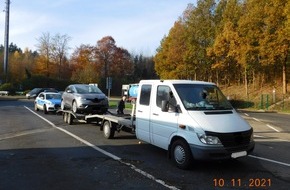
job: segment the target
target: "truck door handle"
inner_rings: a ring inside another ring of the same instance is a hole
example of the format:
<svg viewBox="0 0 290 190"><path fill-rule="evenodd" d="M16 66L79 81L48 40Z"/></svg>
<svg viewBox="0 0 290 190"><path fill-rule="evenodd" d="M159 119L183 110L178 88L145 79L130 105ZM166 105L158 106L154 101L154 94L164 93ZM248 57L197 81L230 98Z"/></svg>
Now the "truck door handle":
<svg viewBox="0 0 290 190"><path fill-rule="evenodd" d="M144 111L138 110L138 112L142 113Z"/></svg>
<svg viewBox="0 0 290 190"><path fill-rule="evenodd" d="M155 116L159 116L159 114L155 113L152 114Z"/></svg>

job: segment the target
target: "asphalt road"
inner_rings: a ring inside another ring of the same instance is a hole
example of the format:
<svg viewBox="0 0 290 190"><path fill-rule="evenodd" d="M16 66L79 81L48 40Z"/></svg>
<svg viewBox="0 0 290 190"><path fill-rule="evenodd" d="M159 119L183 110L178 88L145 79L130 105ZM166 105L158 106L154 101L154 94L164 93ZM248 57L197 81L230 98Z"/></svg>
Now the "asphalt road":
<svg viewBox="0 0 290 190"><path fill-rule="evenodd" d="M104 138L102 133L96 124L75 123L71 125L63 123L62 116L51 114L46 115L41 112L34 112L32 100L6 101L1 100L0 106L0 190L21 189L87 189L189 189L289 189L290 185L290 137L290 116L285 114L245 112L240 114L254 127L256 146L253 154L241 159L221 162L196 162L190 170L181 170L175 167L167 157L167 152L163 150L137 140L134 134L124 132L116 133L114 139L109 140Z"/></svg>

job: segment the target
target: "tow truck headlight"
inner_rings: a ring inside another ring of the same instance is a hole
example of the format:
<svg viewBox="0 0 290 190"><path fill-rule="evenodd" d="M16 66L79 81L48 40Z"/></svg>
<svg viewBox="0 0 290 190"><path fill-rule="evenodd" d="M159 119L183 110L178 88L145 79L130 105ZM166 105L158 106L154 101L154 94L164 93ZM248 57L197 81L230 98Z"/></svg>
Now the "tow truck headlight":
<svg viewBox="0 0 290 190"><path fill-rule="evenodd" d="M197 134L199 138L200 141L205 144L214 145L221 145L221 143L218 137L212 136L208 136L204 134Z"/></svg>

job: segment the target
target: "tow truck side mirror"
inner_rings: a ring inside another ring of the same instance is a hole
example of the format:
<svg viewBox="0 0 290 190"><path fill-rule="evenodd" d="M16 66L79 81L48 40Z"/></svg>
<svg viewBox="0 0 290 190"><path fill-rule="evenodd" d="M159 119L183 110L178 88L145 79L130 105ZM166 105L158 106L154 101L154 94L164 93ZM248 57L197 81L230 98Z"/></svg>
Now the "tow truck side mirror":
<svg viewBox="0 0 290 190"><path fill-rule="evenodd" d="M169 108L168 104L169 106L169 101L165 100L162 100L161 104L161 108L162 112L168 112Z"/></svg>

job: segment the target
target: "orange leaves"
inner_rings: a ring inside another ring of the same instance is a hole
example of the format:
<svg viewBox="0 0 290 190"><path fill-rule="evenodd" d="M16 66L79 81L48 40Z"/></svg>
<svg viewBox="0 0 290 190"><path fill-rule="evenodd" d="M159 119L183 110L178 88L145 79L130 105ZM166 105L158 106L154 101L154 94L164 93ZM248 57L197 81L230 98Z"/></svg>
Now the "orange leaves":
<svg viewBox="0 0 290 190"><path fill-rule="evenodd" d="M73 80L84 83L93 82L97 83L102 78L110 77L108 76L121 77L131 74L133 70L133 66L130 55L128 51L122 48L117 47L115 44L115 40L110 36L106 36L97 42L96 46L85 45L81 45L73 54L71 59L71 63L73 68Z"/></svg>

